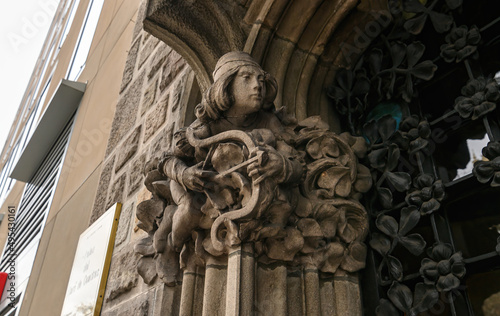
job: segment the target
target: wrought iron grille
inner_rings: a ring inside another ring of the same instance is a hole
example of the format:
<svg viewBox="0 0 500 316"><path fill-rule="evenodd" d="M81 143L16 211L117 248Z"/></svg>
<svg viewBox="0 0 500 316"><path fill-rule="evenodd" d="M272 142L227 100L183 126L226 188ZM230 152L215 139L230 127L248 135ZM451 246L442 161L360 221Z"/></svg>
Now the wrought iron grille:
<svg viewBox="0 0 500 316"><path fill-rule="evenodd" d="M373 22L386 28L376 36L367 28L359 34L360 38L372 42L352 68L339 70L329 92L345 124L343 128L365 138L370 149L365 162L371 169L374 186L365 202L371 218L370 249L365 270L362 276L365 315L486 315L500 308L500 182L500 123L497 105L500 100L499 80L500 74L500 20L497 2L490 0L475 1L449 0L403 0L389 2L388 12L383 13Z"/></svg>

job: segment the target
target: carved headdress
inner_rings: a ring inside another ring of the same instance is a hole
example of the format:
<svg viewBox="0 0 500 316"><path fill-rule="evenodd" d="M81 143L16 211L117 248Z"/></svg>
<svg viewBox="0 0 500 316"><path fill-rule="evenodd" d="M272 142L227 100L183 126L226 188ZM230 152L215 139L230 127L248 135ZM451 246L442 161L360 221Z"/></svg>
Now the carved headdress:
<svg viewBox="0 0 500 316"><path fill-rule="evenodd" d="M215 67L213 74L214 81L216 81L220 78L222 74L226 73L235 68L238 68L242 66L254 66L260 68L262 67L247 53L239 51L234 51L224 54L218 61Z"/></svg>

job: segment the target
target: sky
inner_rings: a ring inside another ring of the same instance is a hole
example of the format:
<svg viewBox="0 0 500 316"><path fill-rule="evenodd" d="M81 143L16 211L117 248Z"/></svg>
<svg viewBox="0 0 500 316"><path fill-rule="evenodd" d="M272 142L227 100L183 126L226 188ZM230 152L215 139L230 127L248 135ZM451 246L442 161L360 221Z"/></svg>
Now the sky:
<svg viewBox="0 0 500 316"><path fill-rule="evenodd" d="M58 4L60 0L17 0L19 1L4 1L3 8L0 12L0 68L2 72L0 79L0 93L2 97L0 105L0 148L3 148L12 123L35 65Z"/></svg>

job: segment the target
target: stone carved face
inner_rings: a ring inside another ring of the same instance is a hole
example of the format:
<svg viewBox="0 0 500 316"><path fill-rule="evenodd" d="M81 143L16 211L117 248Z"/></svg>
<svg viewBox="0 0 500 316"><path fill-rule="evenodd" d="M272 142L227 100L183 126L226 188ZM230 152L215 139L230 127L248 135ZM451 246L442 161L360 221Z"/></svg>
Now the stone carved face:
<svg viewBox="0 0 500 316"><path fill-rule="evenodd" d="M230 109L226 113L228 117L233 116L242 116L251 114L259 111L263 104L266 93L265 75L263 70L259 67L248 65L240 67L231 85L231 93L234 99L234 103Z"/></svg>

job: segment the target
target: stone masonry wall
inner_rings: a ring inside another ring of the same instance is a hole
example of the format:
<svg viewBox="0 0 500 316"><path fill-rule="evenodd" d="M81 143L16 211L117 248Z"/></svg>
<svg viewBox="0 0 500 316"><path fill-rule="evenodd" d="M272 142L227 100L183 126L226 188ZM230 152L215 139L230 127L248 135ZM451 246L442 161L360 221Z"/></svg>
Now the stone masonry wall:
<svg viewBox="0 0 500 316"><path fill-rule="evenodd" d="M141 238L144 232L136 227L135 207L139 202L151 198L143 183L144 177L143 170L145 162L159 155L170 146L173 132L183 125L191 87L195 85L193 72L179 54L166 45L142 30L142 24L145 8L144 3L139 14L123 76L122 85L104 161L91 218L91 224L116 202L122 202L122 208L104 300L102 315L174 315L178 311L172 310L173 302L179 299L181 286L166 287L158 280L152 280L150 285L145 284L136 271L137 256L133 250L135 241Z"/></svg>

